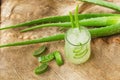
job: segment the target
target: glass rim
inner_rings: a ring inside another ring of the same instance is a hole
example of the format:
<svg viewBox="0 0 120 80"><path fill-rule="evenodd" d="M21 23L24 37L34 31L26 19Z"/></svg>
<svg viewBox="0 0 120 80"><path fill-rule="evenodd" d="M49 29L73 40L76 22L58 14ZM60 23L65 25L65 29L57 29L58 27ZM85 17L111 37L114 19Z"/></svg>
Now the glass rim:
<svg viewBox="0 0 120 80"><path fill-rule="evenodd" d="M81 44L81 43L77 45L70 42L67 37L67 32L70 30L68 30L65 35L65 38L68 42L69 43L74 46L79 46L87 44L91 39L90 37L92 36L87 32L87 33L89 36L88 40L83 44ZM79 28L80 31L80 28L83 28L87 30L85 27L80 27Z"/></svg>

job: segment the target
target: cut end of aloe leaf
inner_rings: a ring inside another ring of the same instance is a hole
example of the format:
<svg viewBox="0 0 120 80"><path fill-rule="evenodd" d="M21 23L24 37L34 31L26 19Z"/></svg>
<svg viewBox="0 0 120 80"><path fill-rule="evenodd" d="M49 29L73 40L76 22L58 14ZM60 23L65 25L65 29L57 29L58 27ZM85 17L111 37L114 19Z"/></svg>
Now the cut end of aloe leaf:
<svg viewBox="0 0 120 80"><path fill-rule="evenodd" d="M44 56L39 57L38 60L39 62L44 63L49 62L54 59L54 53L50 53Z"/></svg>
<svg viewBox="0 0 120 80"><path fill-rule="evenodd" d="M55 51L54 54L56 62L59 66L63 65L64 63L61 55L59 51Z"/></svg>
<svg viewBox="0 0 120 80"><path fill-rule="evenodd" d="M42 63L41 65L34 69L36 70L34 70L35 74L37 74L38 75L44 73L48 70L48 64L46 63Z"/></svg>
<svg viewBox="0 0 120 80"><path fill-rule="evenodd" d="M44 52L46 52L44 51L48 48L47 47L43 45L43 47L42 45L39 49L35 50L35 53L34 51L33 56L38 57L39 56Z"/></svg>

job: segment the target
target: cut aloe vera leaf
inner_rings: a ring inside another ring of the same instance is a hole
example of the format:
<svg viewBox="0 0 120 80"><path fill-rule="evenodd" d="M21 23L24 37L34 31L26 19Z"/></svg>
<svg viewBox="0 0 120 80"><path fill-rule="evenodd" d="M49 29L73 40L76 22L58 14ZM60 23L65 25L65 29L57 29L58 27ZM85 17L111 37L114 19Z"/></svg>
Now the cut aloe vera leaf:
<svg viewBox="0 0 120 80"><path fill-rule="evenodd" d="M54 53L49 53L48 55L42 56L38 58L38 61L44 63L48 62L54 59Z"/></svg>
<svg viewBox="0 0 120 80"><path fill-rule="evenodd" d="M79 59L83 57L87 54L88 50L87 47L86 49L75 54L74 57L75 59Z"/></svg>
<svg viewBox="0 0 120 80"><path fill-rule="evenodd" d="M47 48L47 47L43 45L43 47L42 45L39 49L35 50L35 53L34 51L33 56L37 57L41 55Z"/></svg>
<svg viewBox="0 0 120 80"><path fill-rule="evenodd" d="M63 65L64 63L61 55L60 52L56 51L55 50L54 54L56 62L59 66Z"/></svg>
<svg viewBox="0 0 120 80"><path fill-rule="evenodd" d="M34 73L35 71L35 74L39 75L37 74L41 74L47 71L48 67L48 64L46 63L42 63L41 65L36 68L35 67Z"/></svg>

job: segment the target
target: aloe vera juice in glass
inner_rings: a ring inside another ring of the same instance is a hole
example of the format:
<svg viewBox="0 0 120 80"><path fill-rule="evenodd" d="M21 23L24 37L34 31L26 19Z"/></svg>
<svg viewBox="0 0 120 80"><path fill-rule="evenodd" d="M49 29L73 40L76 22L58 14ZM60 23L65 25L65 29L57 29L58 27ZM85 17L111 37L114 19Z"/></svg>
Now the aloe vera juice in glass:
<svg viewBox="0 0 120 80"><path fill-rule="evenodd" d="M89 32L86 28L82 27L79 28L79 27L75 28L72 28L68 30L65 36L65 52L67 60L75 64L80 64L85 62L89 59L91 52L90 45L91 37Z"/></svg>

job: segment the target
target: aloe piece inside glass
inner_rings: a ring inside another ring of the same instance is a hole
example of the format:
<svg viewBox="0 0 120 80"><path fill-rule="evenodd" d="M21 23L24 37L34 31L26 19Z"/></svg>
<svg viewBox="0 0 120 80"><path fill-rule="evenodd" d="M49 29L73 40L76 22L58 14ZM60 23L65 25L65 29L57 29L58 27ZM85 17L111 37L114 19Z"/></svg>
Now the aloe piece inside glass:
<svg viewBox="0 0 120 80"><path fill-rule="evenodd" d="M89 32L86 28L82 27L78 28L80 27L75 27L77 28L72 28L68 30L65 36L65 51L66 57L68 60L69 61L75 64L80 64L85 62L89 59L91 52L90 45L91 37Z"/></svg>

